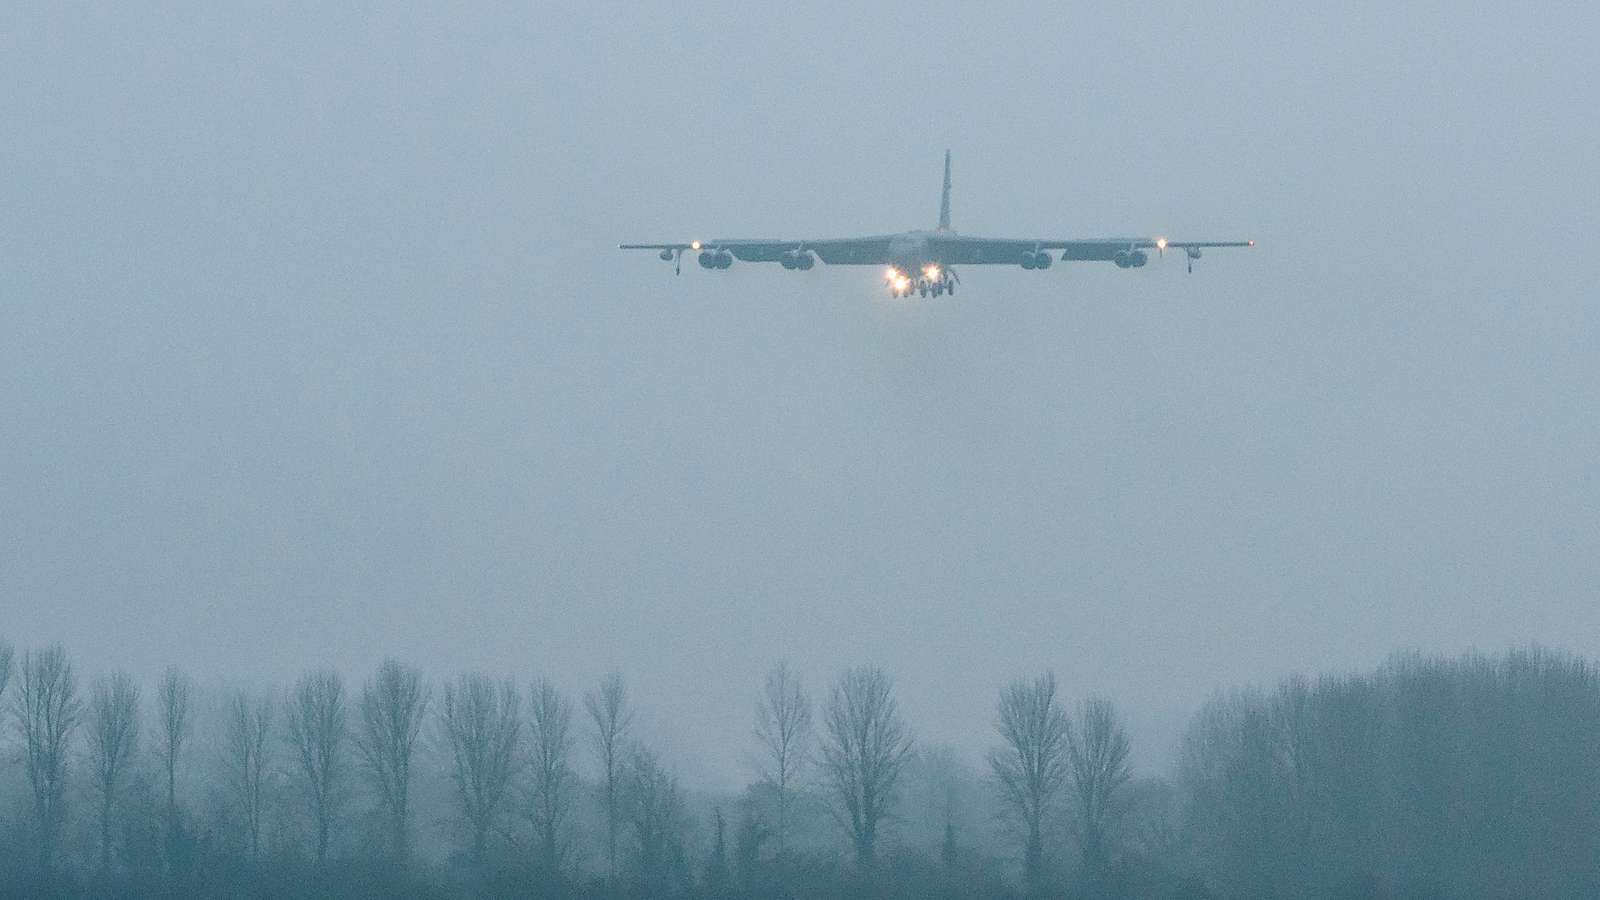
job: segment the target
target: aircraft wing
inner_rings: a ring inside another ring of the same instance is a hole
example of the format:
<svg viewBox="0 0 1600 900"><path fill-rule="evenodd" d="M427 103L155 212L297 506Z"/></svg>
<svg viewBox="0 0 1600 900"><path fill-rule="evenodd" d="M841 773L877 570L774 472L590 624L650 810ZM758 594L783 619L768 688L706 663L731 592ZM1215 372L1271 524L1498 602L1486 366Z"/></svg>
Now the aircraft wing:
<svg viewBox="0 0 1600 900"><path fill-rule="evenodd" d="M659 251L665 259L672 254L690 251L726 251L742 262L782 262L803 253L813 253L824 262L830 264L884 264L888 262L891 236L881 236L804 240L772 239L716 239L681 243L621 244L619 249L642 249Z"/></svg>
<svg viewBox="0 0 1600 900"><path fill-rule="evenodd" d="M1020 264L1025 256L1044 250L1060 250L1062 261L1114 261L1134 252L1153 249L1159 252L1167 249L1184 250L1191 258L1197 258L1202 248L1241 247L1254 246L1254 241L1176 241L1158 237L1122 237L1079 239L1019 239L964 236L953 234L935 234L930 239L930 249L936 249L941 260L947 264Z"/></svg>

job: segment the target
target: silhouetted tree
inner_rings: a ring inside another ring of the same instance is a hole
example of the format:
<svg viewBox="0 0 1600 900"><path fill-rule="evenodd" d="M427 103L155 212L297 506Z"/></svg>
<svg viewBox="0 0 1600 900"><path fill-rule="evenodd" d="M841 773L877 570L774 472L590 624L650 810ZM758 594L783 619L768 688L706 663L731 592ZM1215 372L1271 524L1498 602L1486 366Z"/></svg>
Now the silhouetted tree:
<svg viewBox="0 0 1600 900"><path fill-rule="evenodd" d="M547 876L559 874L563 862L565 835L572 814L578 783L571 766L572 732L572 705L550 681L541 679L531 689L529 724L529 766L531 777L529 785L528 812L539 849L540 862Z"/></svg>
<svg viewBox="0 0 1600 900"><path fill-rule="evenodd" d="M618 836L621 820L620 795L624 742L631 727L633 713L628 704L626 687L621 675L614 672L607 675L598 687L585 696L584 702L593 726L593 745L600 772L600 790L606 824L607 883L616 882Z"/></svg>
<svg viewBox="0 0 1600 900"><path fill-rule="evenodd" d="M672 867L681 854L680 833L684 811L676 777L663 768L654 753L636 744L630 753L625 774L623 801L627 816L633 827L638 849L637 871L640 887L646 896L660 896L669 892L672 886Z"/></svg>
<svg viewBox="0 0 1600 900"><path fill-rule="evenodd" d="M100 867L104 871L110 864L114 810L137 751L139 736L139 691L132 679L124 673L119 672L97 679L92 692L90 706L90 760L93 770L100 829Z"/></svg>
<svg viewBox="0 0 1600 900"><path fill-rule="evenodd" d="M1126 809L1122 792L1131 776L1128 762L1130 742L1112 703L1107 698L1095 697L1080 703L1072 729L1068 729L1069 757L1072 774L1073 822L1082 852L1085 870L1091 884L1100 884L1107 874L1112 832Z"/></svg>
<svg viewBox="0 0 1600 900"><path fill-rule="evenodd" d="M158 712L160 719L160 749L166 777L166 837L169 863L174 857L179 844L181 824L176 785L182 751L192 725L190 702L192 687L192 681L174 665L164 670L158 685Z"/></svg>
<svg viewBox="0 0 1600 900"><path fill-rule="evenodd" d="M837 814L849 833L859 867L870 868L874 865L879 827L894 798L895 786L912 743L892 693L892 679L876 666L861 666L847 670L833 685L824 717L827 738L823 746L824 771L835 801Z"/></svg>
<svg viewBox="0 0 1600 900"><path fill-rule="evenodd" d="M761 745L760 776L772 786L775 793L777 818L775 833L777 853L780 861L787 852L788 815L792 792L808 758L812 733L812 703L798 676L784 663L780 662L767 673L762 693L757 704L755 733Z"/></svg>
<svg viewBox="0 0 1600 900"><path fill-rule="evenodd" d="M1018 678L1002 690L998 706L997 727L1005 746L990 753L988 759L999 786L1001 798L1009 814L1020 824L1024 835L1024 878L1029 892L1037 892L1042 886L1045 821L1070 777L1070 743L1068 718L1057 698L1057 684L1053 672L1047 672L1030 682Z"/></svg>
<svg viewBox="0 0 1600 900"><path fill-rule="evenodd" d="M268 770L269 737L273 705L266 697L254 699L242 690L233 696L228 707L224 750L225 756L224 768L226 785L245 831L246 841L251 859L259 859L265 800L266 779Z"/></svg>
<svg viewBox="0 0 1600 900"><path fill-rule="evenodd" d="M704 877L705 893L708 898L720 898L728 896L732 889L732 883L726 843L726 824L721 808L717 806L713 812L713 848L706 864Z"/></svg>
<svg viewBox="0 0 1600 900"><path fill-rule="evenodd" d="M360 704L360 724L355 741L375 788L387 822L389 849L395 859L403 862L409 857L409 796L412 779L412 756L428 703L429 693L416 670L391 659L385 661L363 687Z"/></svg>
<svg viewBox="0 0 1600 900"><path fill-rule="evenodd" d="M454 684L447 684L443 693L441 717L452 758L452 777L457 787L464 817L471 831L473 859L480 865L485 861L488 835L501 809L507 789L517 771L520 728L520 696L515 684L508 679L498 685L484 675L462 674Z"/></svg>
<svg viewBox="0 0 1600 900"><path fill-rule="evenodd" d="M65 792L70 741L81 715L81 702L77 695L77 679L61 645L54 645L44 650L24 652L16 709L23 740L25 767L30 786L41 868L51 870L65 815Z"/></svg>
<svg viewBox="0 0 1600 900"><path fill-rule="evenodd" d="M287 706L288 735L293 748L309 814L315 831L315 853L319 867L326 861L332 833L344 796L347 761L347 709L342 679L334 670L322 670L304 675L298 682Z"/></svg>
<svg viewBox="0 0 1600 900"><path fill-rule="evenodd" d="M14 653L13 645L0 639L0 701L4 700L6 688L12 673Z"/></svg>
<svg viewBox="0 0 1600 900"><path fill-rule="evenodd" d="M762 872L761 858L763 846L771 835L762 820L751 812L748 798L743 805L740 823L735 835L735 847L734 854L737 877L741 887L754 894L756 883Z"/></svg>

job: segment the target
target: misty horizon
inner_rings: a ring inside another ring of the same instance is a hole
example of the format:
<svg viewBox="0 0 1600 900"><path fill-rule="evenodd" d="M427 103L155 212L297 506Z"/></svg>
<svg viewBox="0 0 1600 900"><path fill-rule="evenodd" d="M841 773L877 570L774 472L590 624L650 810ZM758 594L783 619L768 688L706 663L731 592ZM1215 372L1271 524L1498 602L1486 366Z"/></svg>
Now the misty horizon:
<svg viewBox="0 0 1600 900"><path fill-rule="evenodd" d="M737 5L382 9L13 9L0 30L0 424L0 638L22 651L60 643L85 678L120 670L147 684L176 664L209 690L287 684L324 665L356 682L392 656L436 679L466 671L555 680L574 697L613 670L626 675L652 748L696 790L740 790L752 700L769 666L786 659L815 691L861 663L893 674L905 720L977 766L994 742L995 695L1012 679L1054 670L1064 698L1110 697L1128 725L1135 772L1170 777L1190 718L1217 694L1294 675L1372 672L1397 653L1458 655L1533 647L1600 656L1600 311L1584 238L1600 227L1592 9L1539 13L1485 7L1205 8L1179 3L1043 12L1024 3L909 11L834 3L774 15ZM842 237L935 227L945 149L952 155L951 227L968 235L1254 239L1253 249L1207 251L1191 273L1171 249L1138 269L1060 260L1047 271L972 264L954 297L889 300L880 267L674 266L618 243L735 236Z"/></svg>

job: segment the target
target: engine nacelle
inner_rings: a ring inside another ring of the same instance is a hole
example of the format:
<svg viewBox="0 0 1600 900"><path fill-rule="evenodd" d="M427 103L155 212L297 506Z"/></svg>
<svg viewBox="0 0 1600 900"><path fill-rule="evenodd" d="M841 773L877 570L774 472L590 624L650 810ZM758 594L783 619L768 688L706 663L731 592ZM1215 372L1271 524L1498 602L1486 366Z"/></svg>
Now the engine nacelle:
<svg viewBox="0 0 1600 900"><path fill-rule="evenodd" d="M1118 251L1113 257L1114 264L1120 268L1133 268L1142 267L1148 263L1148 254L1140 250Z"/></svg>
<svg viewBox="0 0 1600 900"><path fill-rule="evenodd" d="M731 267L734 258L731 252L726 250L705 250L700 253L697 259L702 267L708 269L727 269Z"/></svg>
<svg viewBox="0 0 1600 900"><path fill-rule="evenodd" d="M1026 270L1032 270L1039 267L1039 255L1030 251L1024 253L1021 258L1020 263L1021 267Z"/></svg>
<svg viewBox="0 0 1600 900"><path fill-rule="evenodd" d="M1041 270L1050 268L1053 263L1053 256L1047 251L1040 251L1034 255L1034 268Z"/></svg>
<svg viewBox="0 0 1600 900"><path fill-rule="evenodd" d="M807 252L800 252L795 255L794 266L797 270L808 271L814 267L816 260L815 256Z"/></svg>
<svg viewBox="0 0 1600 900"><path fill-rule="evenodd" d="M659 258L664 261L672 261L675 252L671 249L663 249L658 254Z"/></svg>

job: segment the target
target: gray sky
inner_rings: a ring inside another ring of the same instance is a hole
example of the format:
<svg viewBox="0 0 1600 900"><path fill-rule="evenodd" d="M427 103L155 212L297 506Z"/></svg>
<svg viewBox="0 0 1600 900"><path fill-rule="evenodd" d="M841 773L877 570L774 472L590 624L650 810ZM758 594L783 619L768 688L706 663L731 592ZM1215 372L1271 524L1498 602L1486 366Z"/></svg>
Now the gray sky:
<svg viewBox="0 0 1600 900"><path fill-rule="evenodd" d="M194 10L11 8L0 14L0 631L20 646L59 640L91 671L181 664L207 679L282 680L325 662L358 676L392 653L437 672L549 673L575 691L615 666L631 679L648 728L691 782L732 783L747 745L751 697L766 666L788 656L818 689L842 666L868 660L892 670L916 732L974 753L989 744L994 693L1007 678L1054 666L1071 696L1106 691L1129 711L1144 765L1160 768L1188 714L1213 688L1287 673L1368 667L1399 647L1455 651L1535 641L1592 654L1600 640L1600 310L1591 237L1600 231L1594 9L1553 3L1536 12L1366 2L1352 8L1157 2L1049 10L1033 4L536 6L331 10L324 4ZM726 236L839 236L933 225L944 148L955 151L955 228L999 236L1145 234L1259 240L1255 251L1210 253L1189 278L1179 256L1131 273L1103 264L968 268L956 299L891 303L872 268L685 270L614 250L617 241Z"/></svg>

